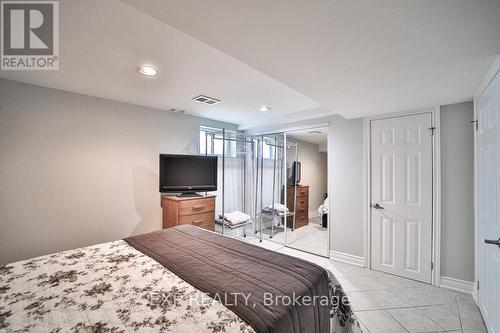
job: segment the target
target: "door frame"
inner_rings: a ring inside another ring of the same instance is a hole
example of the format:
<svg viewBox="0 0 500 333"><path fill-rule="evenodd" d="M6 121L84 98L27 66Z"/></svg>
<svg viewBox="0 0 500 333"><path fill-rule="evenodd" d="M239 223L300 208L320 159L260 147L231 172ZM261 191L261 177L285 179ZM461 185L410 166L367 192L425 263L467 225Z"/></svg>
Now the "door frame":
<svg viewBox="0 0 500 333"><path fill-rule="evenodd" d="M479 283L479 245L480 243L478 207L478 167L477 169L478 161L478 141L477 137L478 133L477 129L474 133L474 151L473 155L474 161L473 201L474 213L474 272L473 297L477 304L479 301L478 285ZM495 78L500 72L500 55L497 55L492 66L490 68L481 82L474 95L474 120L478 122L477 105L477 101Z"/></svg>
<svg viewBox="0 0 500 333"><path fill-rule="evenodd" d="M330 180L333 179L332 174L333 170L329 158L332 148L330 141L333 134L333 128L332 121L329 120L323 121L317 122L308 122L304 124L279 126L275 128L255 131L249 131L249 134L254 135L274 135L284 133L286 143L286 134L289 132L305 130L310 130L320 128L328 128L327 141L327 183L328 203L329 207L332 207L332 194L333 187ZM285 230L285 241L284 246L299 251L316 255L330 259L331 243L332 219L332 215L330 212L327 217L327 253L325 256L299 249L288 245L288 232Z"/></svg>
<svg viewBox="0 0 500 333"><path fill-rule="evenodd" d="M441 160L440 131L440 106L426 108L369 117L363 118L363 184L364 226L364 254L367 268L371 269L371 244L372 238L371 230L372 226L371 211L371 192L372 188L371 165L371 121L399 117L423 114L430 114L432 127L434 127L434 134L432 138L432 235L431 261L433 266L431 270L431 285L440 285L441 240Z"/></svg>

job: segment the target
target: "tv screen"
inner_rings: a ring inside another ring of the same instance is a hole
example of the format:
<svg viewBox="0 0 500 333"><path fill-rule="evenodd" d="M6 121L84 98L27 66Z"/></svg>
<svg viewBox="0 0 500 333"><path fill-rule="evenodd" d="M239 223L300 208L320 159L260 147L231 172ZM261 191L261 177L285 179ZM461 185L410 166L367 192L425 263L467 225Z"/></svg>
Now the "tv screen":
<svg viewBox="0 0 500 333"><path fill-rule="evenodd" d="M295 161L293 161L292 165L289 171L289 185L290 185L294 186L299 184L301 180L301 162Z"/></svg>
<svg viewBox="0 0 500 333"><path fill-rule="evenodd" d="M217 156L187 155L160 154L160 192L176 192L180 193L187 192L191 193L194 192L217 191Z"/></svg>

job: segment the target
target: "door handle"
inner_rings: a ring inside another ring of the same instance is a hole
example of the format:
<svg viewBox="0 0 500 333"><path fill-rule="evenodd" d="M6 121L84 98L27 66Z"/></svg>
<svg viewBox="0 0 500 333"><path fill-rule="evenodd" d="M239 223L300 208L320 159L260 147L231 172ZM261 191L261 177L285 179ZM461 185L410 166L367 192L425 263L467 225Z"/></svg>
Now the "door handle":
<svg viewBox="0 0 500 333"><path fill-rule="evenodd" d="M379 209L383 210L385 208L381 206L377 203L376 202L373 206L374 209Z"/></svg>
<svg viewBox="0 0 500 333"><path fill-rule="evenodd" d="M496 246L500 247L500 238L497 240L490 240L486 239L483 241L487 244L498 245Z"/></svg>

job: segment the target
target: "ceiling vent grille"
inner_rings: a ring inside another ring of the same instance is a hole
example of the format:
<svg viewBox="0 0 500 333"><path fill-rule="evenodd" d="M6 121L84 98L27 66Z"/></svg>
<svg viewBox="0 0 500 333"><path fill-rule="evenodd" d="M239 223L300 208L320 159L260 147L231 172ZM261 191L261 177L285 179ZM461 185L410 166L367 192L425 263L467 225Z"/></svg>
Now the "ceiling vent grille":
<svg viewBox="0 0 500 333"><path fill-rule="evenodd" d="M197 101L197 102L208 105L215 105L221 102L218 100L214 98L203 95L199 95L199 96L193 98L193 100Z"/></svg>

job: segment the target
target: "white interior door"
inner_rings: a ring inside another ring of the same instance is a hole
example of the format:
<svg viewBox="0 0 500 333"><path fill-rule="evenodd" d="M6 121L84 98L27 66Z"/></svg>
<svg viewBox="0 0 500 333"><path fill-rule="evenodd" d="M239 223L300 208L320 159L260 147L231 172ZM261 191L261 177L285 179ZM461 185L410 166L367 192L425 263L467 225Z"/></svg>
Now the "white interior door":
<svg viewBox="0 0 500 333"><path fill-rule="evenodd" d="M479 128L477 136L477 190L478 242L479 285L480 283L478 302L489 332L500 332L500 218L499 214L500 198L500 118L500 78L498 74L486 90L476 101L476 111L479 121Z"/></svg>
<svg viewBox="0 0 500 333"><path fill-rule="evenodd" d="M371 120L371 200L372 204L371 215L371 257L371 265L373 269L429 283L431 282L432 224L432 133L430 129L432 125L431 112L414 115L404 116L375 120Z"/></svg>

